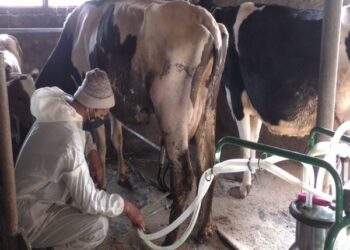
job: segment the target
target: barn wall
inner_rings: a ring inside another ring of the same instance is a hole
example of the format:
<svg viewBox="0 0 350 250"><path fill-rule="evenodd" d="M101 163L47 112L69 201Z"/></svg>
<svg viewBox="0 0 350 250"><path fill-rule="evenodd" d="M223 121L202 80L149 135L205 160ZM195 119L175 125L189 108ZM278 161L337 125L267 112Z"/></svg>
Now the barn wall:
<svg viewBox="0 0 350 250"><path fill-rule="evenodd" d="M17 9L13 8L0 8L0 28L55 28L62 27L65 19L69 12L72 11L72 8L23 8ZM14 34L17 38L22 46L24 57L24 71L25 73L29 72L36 67L40 69L42 68L58 40L61 33L24 33L22 34Z"/></svg>
<svg viewBox="0 0 350 250"><path fill-rule="evenodd" d="M15 8L0 8L0 28L53 28L62 27L67 14L72 11L72 8L23 8L19 9ZM24 52L24 72L28 72L36 67L40 69L42 68L58 40L59 38L59 33L49 33L33 34L27 33L25 34L18 34L14 35L19 39ZM322 8L324 0L253 0L253 2L266 3L276 3L303 8ZM230 5L237 5L243 2L247 2L244 0L213 0L219 5L225 6ZM344 0L344 3L350 4L350 0Z"/></svg>

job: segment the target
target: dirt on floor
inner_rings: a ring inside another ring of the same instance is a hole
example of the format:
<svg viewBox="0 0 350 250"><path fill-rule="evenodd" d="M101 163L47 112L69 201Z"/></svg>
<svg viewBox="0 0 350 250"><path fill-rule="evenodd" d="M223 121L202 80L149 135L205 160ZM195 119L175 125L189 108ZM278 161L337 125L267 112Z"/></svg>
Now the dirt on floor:
<svg viewBox="0 0 350 250"><path fill-rule="evenodd" d="M218 176L216 182L212 213L212 222L217 228L216 233L204 244L197 244L195 228L191 235L179 249L183 250L192 249L208 250L215 249L238 249L228 244L222 236L223 234L237 245L239 249L278 250L288 249L293 244L295 237L295 221L289 212L289 205L295 199L300 191L298 187L293 186L267 172L259 170L254 177L252 190L245 199L236 198L239 184L237 175ZM165 194L155 187L157 183L158 159L159 153L150 149L139 149L133 152L126 156L130 170L133 190L126 189L116 184L118 173L116 169L116 162L109 163L108 171L108 191L118 193L142 207L152 203ZM110 228L108 236L98 250L107 249L119 250L138 249L149 249L139 237L136 231L124 215L110 220ZM146 217L147 228L149 232L155 232L168 225L169 209L164 209ZM300 178L301 172L301 166L288 162L282 168ZM165 199L161 206L166 207L171 204L171 200ZM195 197L195 186L190 201ZM182 227L182 231L189 221L186 221ZM230 154L226 154L225 158L230 158ZM162 240L154 242L160 244Z"/></svg>

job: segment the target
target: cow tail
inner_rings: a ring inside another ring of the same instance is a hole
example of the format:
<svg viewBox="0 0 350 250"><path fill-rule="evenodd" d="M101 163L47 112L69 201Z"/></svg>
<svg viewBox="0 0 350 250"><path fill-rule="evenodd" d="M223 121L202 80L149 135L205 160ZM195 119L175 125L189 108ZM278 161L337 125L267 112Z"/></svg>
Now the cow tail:
<svg viewBox="0 0 350 250"><path fill-rule="evenodd" d="M226 27L222 24L219 23L217 28L218 32L212 33L214 40L213 57L214 55L213 67L208 83L209 84L208 88L208 92L212 94L212 98L209 98L210 103L208 107L216 109L216 105L219 88L221 80L221 76L223 72L225 64L226 56L228 45L228 38L229 36Z"/></svg>
<svg viewBox="0 0 350 250"><path fill-rule="evenodd" d="M211 35L214 41L213 56L214 56L213 67L208 83L209 84L208 89L209 93L213 93L213 98L208 99L213 99L212 104L216 109L216 99L218 94L220 81L221 81L221 76L224 68L226 56L228 45L228 36L229 38L228 32L226 28L223 24L217 23L215 19L205 8L199 7L200 11L206 13L201 15L203 17L202 22L203 26L207 28Z"/></svg>

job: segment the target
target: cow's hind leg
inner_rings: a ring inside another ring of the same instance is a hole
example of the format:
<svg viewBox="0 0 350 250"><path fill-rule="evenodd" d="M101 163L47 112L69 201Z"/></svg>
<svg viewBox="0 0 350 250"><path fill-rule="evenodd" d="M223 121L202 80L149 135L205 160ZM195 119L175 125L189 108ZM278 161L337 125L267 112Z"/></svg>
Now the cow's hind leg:
<svg viewBox="0 0 350 250"><path fill-rule="evenodd" d="M119 175L118 184L124 187L128 188L132 188L132 186L129 180L128 169L125 163L125 161L123 155L123 137L122 124L117 119L113 117L113 121L112 124L113 128L112 137L112 143L115 149L116 149L118 160L118 165Z"/></svg>
<svg viewBox="0 0 350 250"><path fill-rule="evenodd" d="M177 146L167 144L167 148L168 154L170 161L170 168L171 174L170 178L171 190L173 198L173 201L170 213L169 222L170 224L175 220L181 215L184 210L185 204L191 191L194 175L190 160L190 156L189 149L181 150L179 151ZM178 229L176 229L167 235L163 245L170 245L177 239Z"/></svg>
<svg viewBox="0 0 350 250"><path fill-rule="evenodd" d="M260 131L262 123L260 119L254 116L246 115L245 115L243 119L241 121L237 121L237 124L240 138L244 139L245 140L256 142L258 141ZM243 174L243 178L242 183L240 188L240 192L241 198L245 198L249 193L251 188L252 182L251 173L249 172L244 172ZM255 150L250 150L246 148L243 148L243 158L249 159L254 159L255 157Z"/></svg>
<svg viewBox="0 0 350 250"><path fill-rule="evenodd" d="M215 147L215 111L207 109L206 114L202 121L199 125L198 129L195 135L196 145L197 164L196 172L197 182L197 186L202 175L209 167L213 167L214 163ZM211 213L214 190L215 181L214 179L207 193L203 199L201 209L198 220L199 229L197 239L201 243L207 240L213 233L213 227L210 222Z"/></svg>

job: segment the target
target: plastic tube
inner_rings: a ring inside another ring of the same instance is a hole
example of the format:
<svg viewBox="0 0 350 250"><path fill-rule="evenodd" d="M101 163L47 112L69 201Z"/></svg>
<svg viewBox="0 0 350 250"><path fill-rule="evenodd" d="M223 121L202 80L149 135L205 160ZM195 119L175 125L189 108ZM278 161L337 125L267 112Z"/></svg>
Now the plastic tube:
<svg viewBox="0 0 350 250"><path fill-rule="evenodd" d="M341 125L335 133L331 141L329 142L324 141L316 144L314 146L307 154L311 156L316 157L324 156L324 160L331 164L334 168L336 165L336 156L338 155L342 157L350 157L350 147L348 144L340 142L340 139L346 130L350 129L350 122L346 122ZM320 168L317 175L316 187L318 190L322 190L322 187L326 170L322 168ZM335 184L333 179L331 179L331 186L332 190L335 190ZM335 199L335 192L333 196Z"/></svg>
<svg viewBox="0 0 350 250"><path fill-rule="evenodd" d="M247 159L232 159L216 164L214 168L206 170L201 177L198 188L198 193L193 201L183 213L172 223L163 229L155 233L150 234L146 234L140 230L137 231L139 235L150 248L160 250L169 250L178 248L188 237L192 231L198 217L201 205L201 202L203 198L210 186L214 177L218 174L233 173L249 171L247 164ZM276 166L273 164L281 161L288 160L285 158L277 156L272 156L264 160L254 159L250 161L252 167L254 171L259 168L265 169L271 173L285 180L290 183L298 185L309 192L316 194L328 201L332 201L332 197L317 190L312 185L308 185L313 182L313 179L308 177L306 183ZM180 238L174 243L168 246L159 246L150 241L157 239L162 238L175 229L185 220L191 215L192 214L191 220L187 228ZM304 167L308 169L306 173L313 173L312 167L305 164Z"/></svg>
<svg viewBox="0 0 350 250"><path fill-rule="evenodd" d="M315 176L313 167L309 164L302 163L303 167L303 181L307 183L306 184L312 187L314 187L315 183ZM305 205L310 208L312 207L313 194L308 192L306 194L306 203Z"/></svg>

